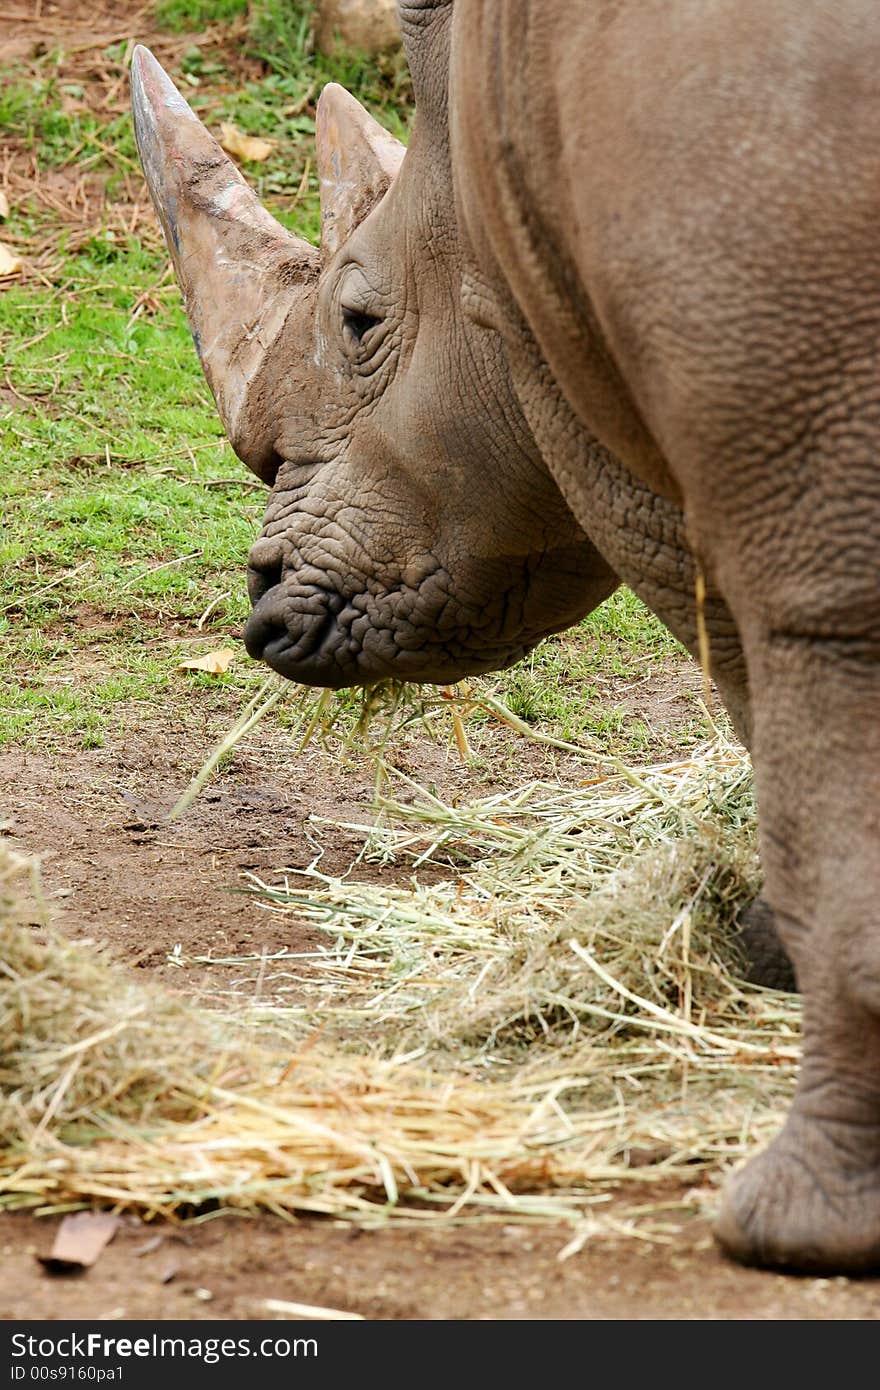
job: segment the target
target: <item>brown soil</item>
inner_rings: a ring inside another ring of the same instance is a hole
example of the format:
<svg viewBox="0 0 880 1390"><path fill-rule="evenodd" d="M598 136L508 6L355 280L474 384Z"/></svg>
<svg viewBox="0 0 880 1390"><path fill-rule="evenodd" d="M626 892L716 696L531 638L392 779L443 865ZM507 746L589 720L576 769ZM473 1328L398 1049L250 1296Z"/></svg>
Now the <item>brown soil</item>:
<svg viewBox="0 0 880 1390"><path fill-rule="evenodd" d="M268 1298L352 1312L374 1319L875 1319L880 1311L877 1281L798 1279L735 1267L715 1250L704 1219L684 1221L669 1245L646 1244L627 1238L601 1240L561 1263L557 1256L570 1237L567 1229L498 1225L425 1231L405 1228L372 1233L309 1220L288 1227L266 1217L256 1222L227 1220L162 1233L134 1222L126 1223L87 1275L65 1280L47 1276L35 1258L52 1244L46 1223L28 1215L0 1219L0 1316L13 1319L256 1319L278 1317L264 1306Z"/></svg>
<svg viewBox="0 0 880 1390"><path fill-rule="evenodd" d="M703 1215L676 1216L664 1241L602 1236L562 1263L557 1256L571 1236L568 1228L495 1224L410 1226L364 1232L333 1221L222 1218L180 1227L127 1219L93 1269L78 1278L52 1278L34 1257L50 1248L56 1220L19 1212L0 1216L0 1318L244 1319L276 1316L264 1307L267 1297L349 1310L371 1318L758 1319L872 1319L880 1315L880 1280L792 1279L738 1268L719 1257ZM0 807L12 816L11 843L42 858L44 887L58 924L71 938L107 942L123 964L197 993L202 984L197 971L182 979L167 957L179 943L189 956L307 947L317 939L313 929L268 915L240 891L242 874L305 865L315 854L308 814L358 822L368 818L370 770L252 739L183 819L171 828L162 819L225 724L199 718L197 704L181 692L180 707L144 715L143 707L119 711L119 732L101 749L10 750L0 756ZM124 99L124 73L101 57L106 44L129 36L149 42L164 59L193 38L156 33L149 6L126 0L99 0L87 7L37 0L8 0L0 19L0 63L23 63L62 40L87 102L109 106ZM406 753L408 771L450 793L473 794L551 771L565 779L584 771L498 733L491 748L492 781L461 767L441 745L421 744ZM47 176L12 143L1 176L10 199L33 192L69 223L117 215L128 227L146 202L142 186L125 185L123 203L107 211L100 182L68 170ZM684 663L669 664L609 696L651 724L660 750L666 734L693 712L699 676ZM332 828L323 832L324 868L341 870L360 846L357 833ZM58 254L55 234L28 259L36 274Z"/></svg>

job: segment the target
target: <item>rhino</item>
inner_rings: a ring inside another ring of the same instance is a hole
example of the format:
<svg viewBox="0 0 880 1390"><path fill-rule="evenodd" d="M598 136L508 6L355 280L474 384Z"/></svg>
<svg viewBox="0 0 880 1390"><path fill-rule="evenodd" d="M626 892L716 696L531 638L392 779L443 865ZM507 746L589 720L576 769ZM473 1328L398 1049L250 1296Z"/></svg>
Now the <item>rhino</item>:
<svg viewBox="0 0 880 1390"><path fill-rule="evenodd" d="M735 1260L789 1270L850 1273L880 1266L880 170L880 17L874 0L449 0L405 0L399 14L417 102L413 132L405 150L339 85L324 88L315 119L323 221L320 250L287 232L265 209L144 48L133 54L132 89L140 157L179 277L196 346L234 451L271 489L262 531L249 556L247 650L292 681L338 688L389 677L442 683L506 666L628 584L695 655L708 648L713 678L754 761L766 901L804 997L804 1048L797 1090L780 1135L727 1180L715 1226L716 1240Z"/></svg>

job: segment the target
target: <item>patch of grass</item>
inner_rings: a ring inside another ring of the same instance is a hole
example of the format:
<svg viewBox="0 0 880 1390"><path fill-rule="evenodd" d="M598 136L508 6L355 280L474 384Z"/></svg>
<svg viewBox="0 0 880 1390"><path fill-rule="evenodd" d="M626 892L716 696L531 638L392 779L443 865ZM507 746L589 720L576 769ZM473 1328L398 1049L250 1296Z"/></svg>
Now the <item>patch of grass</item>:
<svg viewBox="0 0 880 1390"><path fill-rule="evenodd" d="M76 157L78 169L82 170L111 161L115 167L122 165L134 171L138 168L136 147L130 120L125 112L103 117L92 111L81 109L82 88L78 83L64 83L59 65L63 60L63 53L44 60L41 75L22 79L16 72L0 74L0 129L14 132L26 146L35 150L42 165L49 168L63 165Z"/></svg>
<svg viewBox="0 0 880 1390"><path fill-rule="evenodd" d="M596 658L604 661L615 645L620 649L633 647L652 656L683 655L685 650L660 620L628 589L621 587L585 621L585 629L592 634L597 643Z"/></svg>
<svg viewBox="0 0 880 1390"><path fill-rule="evenodd" d="M120 595L135 590L143 597L185 592L191 580L176 565L148 575L147 570L197 551L218 568L238 557L252 521L245 510L254 498L244 469L223 441L221 426L197 362L176 289L164 275L164 259L132 239L126 246L113 242L110 260L101 260L89 243L67 260L67 280L59 314L59 297L23 286L9 290L0 301L0 333L15 376L15 394L4 410L5 467L0 486L5 530L0 549L0 606L14 605L32 621L96 590L104 601L120 585ZM90 574L56 595L46 590L49 565L72 568L86 563ZM145 294L156 307L152 315L136 311Z"/></svg>
<svg viewBox="0 0 880 1390"><path fill-rule="evenodd" d="M105 642L72 623L65 623L61 635L44 642L42 652L20 653L6 673L13 678L0 686L0 746L10 743L34 747L73 741L84 747L97 747L112 739L122 744L129 721L157 718L156 710L174 708L183 720L195 707L200 717L222 723L231 717L248 683L258 684L264 673L241 652L240 661L245 668L220 677L178 670L181 660L228 641L207 636L194 642L182 623L171 630L152 627L147 637L131 625L108 623Z"/></svg>
<svg viewBox="0 0 880 1390"><path fill-rule="evenodd" d="M167 687L176 661L192 652L176 650L171 636L197 635L196 620L213 604L203 628L205 646L248 611L243 561L262 511L263 490L229 449L194 351L177 289L168 275L164 249L133 237L108 239L106 232L87 239L64 259L64 280L58 289L27 284L10 287L0 298L0 337L11 384L0 407L5 464L0 484L0 661L18 680L0 685L0 741L72 733L93 744L117 703L151 699ZM143 633L158 628L167 642L160 662L138 660ZM117 675L101 663L83 663L83 655L106 647L108 631L123 636L111 652Z"/></svg>
<svg viewBox="0 0 880 1390"><path fill-rule="evenodd" d="M287 0L257 0L251 6L249 49L262 59L273 76L284 82L301 84L305 77L322 85L328 81L339 82L355 94L362 103L377 114L381 112L388 127L402 138L409 127L413 111L412 85L402 51L367 56L354 50L341 49L328 56L315 51L312 42L313 5Z"/></svg>
<svg viewBox="0 0 880 1390"><path fill-rule="evenodd" d="M529 724L539 725L561 740L576 742L586 740L605 750L638 756L653 744L649 723L615 700L619 693L667 670L674 672L687 653L658 619L627 588L620 588L596 611L571 630L543 642L519 664L495 679L494 687L514 714ZM695 703L692 717L679 732L679 746L688 746L709 733L709 725Z"/></svg>
<svg viewBox="0 0 880 1390"><path fill-rule="evenodd" d="M162 25L174 31L181 32L200 29L210 24L228 22L248 12L248 0L158 0L154 11L157 21Z"/></svg>

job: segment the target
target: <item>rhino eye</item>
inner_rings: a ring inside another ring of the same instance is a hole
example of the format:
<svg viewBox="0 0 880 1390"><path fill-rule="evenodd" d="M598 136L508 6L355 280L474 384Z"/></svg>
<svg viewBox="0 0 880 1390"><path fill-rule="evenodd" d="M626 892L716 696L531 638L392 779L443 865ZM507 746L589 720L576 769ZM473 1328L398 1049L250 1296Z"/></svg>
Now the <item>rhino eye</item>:
<svg viewBox="0 0 880 1390"><path fill-rule="evenodd" d="M343 327L346 336L351 338L355 345L359 345L367 332L382 321L377 317L357 310L342 309Z"/></svg>

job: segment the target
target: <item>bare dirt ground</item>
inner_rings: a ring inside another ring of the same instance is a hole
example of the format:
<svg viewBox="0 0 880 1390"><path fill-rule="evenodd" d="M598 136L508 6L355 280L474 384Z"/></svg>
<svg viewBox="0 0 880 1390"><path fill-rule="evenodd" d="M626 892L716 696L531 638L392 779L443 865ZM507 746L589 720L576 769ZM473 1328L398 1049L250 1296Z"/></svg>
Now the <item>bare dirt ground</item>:
<svg viewBox="0 0 880 1390"><path fill-rule="evenodd" d="M410 1226L369 1232L331 1221L222 1218L180 1226L126 1220L92 1270L77 1278L52 1278L35 1257L49 1250L57 1221L23 1213L0 1215L0 1319L235 1319L271 1317L266 1298L329 1306L381 1319L873 1319L880 1316L880 1280L798 1279L738 1268L719 1257L703 1215L675 1217L664 1242L603 1236L563 1262L557 1257L571 1235L568 1227L491 1224ZM91 938L110 945L119 961L179 989L182 980L167 958L179 942L189 954L223 954L313 945L313 929L270 917L240 892L242 874L305 865L315 854L309 814L350 821L366 819L372 783L366 766L341 766L316 751L299 756L253 740L173 829L162 820L220 731L197 730L190 709L152 711L146 720L142 708L120 712L119 731L101 748L12 749L0 754L0 805L12 818L7 832L14 847L41 856L44 888L59 927L73 939ZM118 76L101 68L100 48L130 35L148 41L160 55L187 40L156 34L147 6L112 0L90 6L11 0L0 17L0 61L25 61L38 44L63 40L79 56L80 75L94 68L89 98L104 101ZM614 694L662 734L692 711L700 676L686 663L667 662L649 685ZM426 746L407 770L449 792L478 794L491 789L485 775L463 769L442 746ZM516 749L499 733L490 785L518 783L550 766L547 754ZM328 869L344 867L360 845L356 833L329 829L323 839ZM90 190L70 182L42 191L72 208ZM199 992L198 974L187 972L185 988ZM646 1189L646 1200L657 1200L657 1184ZM10 177L30 180L29 171L17 169Z"/></svg>
<svg viewBox="0 0 880 1390"><path fill-rule="evenodd" d="M259 1319L277 1316L264 1308L266 1299L278 1299L354 1312L373 1319L550 1319L554 1320L707 1319L875 1319L878 1315L878 1281L799 1279L739 1268L723 1260L714 1247L704 1219L686 1221L670 1245L644 1244L629 1238L605 1239L563 1262L557 1258L570 1233L557 1227L491 1226L426 1231L409 1229L370 1233L309 1220L287 1227L265 1217L258 1222L227 1220L165 1233L158 1244L154 1226L126 1225L86 1277L64 1282L45 1275L34 1257L50 1244L45 1222L19 1215L0 1220L0 1303L5 1317L15 1319Z"/></svg>

